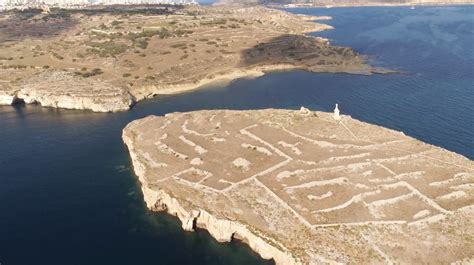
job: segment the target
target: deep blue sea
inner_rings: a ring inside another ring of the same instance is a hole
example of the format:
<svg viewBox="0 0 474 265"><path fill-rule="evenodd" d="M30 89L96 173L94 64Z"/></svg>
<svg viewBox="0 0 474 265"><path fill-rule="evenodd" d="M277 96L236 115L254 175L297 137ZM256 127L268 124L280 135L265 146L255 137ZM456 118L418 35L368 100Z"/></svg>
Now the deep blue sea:
<svg viewBox="0 0 474 265"><path fill-rule="evenodd" d="M383 7L312 9L292 9L291 12L333 16L334 20L328 22L335 30L317 33L330 39L333 44L350 46L368 57L372 64L398 70L402 74L364 76L341 74L318 74L302 72L272 73L257 79L237 80L225 86L215 86L179 95L161 97L139 103L129 112L110 114L43 108L39 106L0 106L0 264L5 265L30 264L161 264L224 264L272 264L261 259L241 243L219 244L203 231L197 233L183 232L177 219L164 214L151 213L146 210L138 184L131 168L127 151L121 140L121 130L128 122L151 114L162 115L169 112L219 108L236 109L289 108L295 109L304 106L317 110L330 111L337 102L342 112L361 120L400 130L423 141L444 147L474 160L474 7L417 7L413 11L407 7Z"/></svg>

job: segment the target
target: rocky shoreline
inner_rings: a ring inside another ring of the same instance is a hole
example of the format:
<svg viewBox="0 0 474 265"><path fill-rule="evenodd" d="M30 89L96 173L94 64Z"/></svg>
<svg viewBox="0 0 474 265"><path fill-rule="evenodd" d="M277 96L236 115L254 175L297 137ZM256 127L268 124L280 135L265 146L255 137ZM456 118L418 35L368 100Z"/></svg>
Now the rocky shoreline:
<svg viewBox="0 0 474 265"><path fill-rule="evenodd" d="M35 85L30 86L26 85L15 85L23 88L17 90L8 85L4 85L0 84L0 105L13 105L18 103L35 104L39 104L43 107L83 110L90 110L94 112L112 112L127 111L135 104L142 100L149 99L161 95L169 95L181 93L205 87L213 84L230 82L237 79L246 78L254 78L259 77L271 72L283 71L302 70L316 72L357 74L363 75L380 74L390 74L395 72L381 68L361 67L343 70L338 68L332 69L310 70L300 66L279 64L275 65L256 67L248 70L240 69L227 73L200 80L196 82L161 86L152 85L135 88L133 92L129 92L125 89L114 87L102 82L88 83L89 87L93 87L99 91L98 94L84 94L80 85L84 80L77 79L73 82L62 77L71 75L66 72L56 72L52 73L43 74L45 80L54 79L54 76L63 76L59 79L53 81L58 89L54 90L50 88L36 88ZM104 95L108 91L105 89L114 90L113 95ZM73 93L68 89L61 89L64 87L73 88ZM36 85L44 81L39 81Z"/></svg>
<svg viewBox="0 0 474 265"><path fill-rule="evenodd" d="M137 102L146 99L161 95L168 95L177 94L203 88L210 85L221 83L227 83L237 79L248 78L255 78L263 76L268 73L274 72L300 70L314 72L337 73L357 74L361 75L384 74L391 74L396 72L381 68L363 67L359 67L352 69L321 69L321 71L313 70L299 66L287 64L274 64L276 65L263 66L250 69L236 69L227 73L224 73L220 75L216 75L211 78L202 79L196 82L172 85L154 86L144 86L133 90L133 97Z"/></svg>
<svg viewBox="0 0 474 265"><path fill-rule="evenodd" d="M207 211L184 202L163 190L150 187L146 177L146 165L142 164L134 148L134 139L130 138L124 131L123 140L128 147L134 170L140 181L144 200L148 208L153 211L164 211L177 217L181 222L183 230L188 231L193 231L198 227L207 230L218 242L229 242L235 238L244 242L264 259L274 259L276 264L287 265L298 265L303 264L296 260L290 252L272 239L269 239L270 243L258 235L249 230L247 226L239 222L223 218L217 217ZM275 245L279 245L278 249Z"/></svg>

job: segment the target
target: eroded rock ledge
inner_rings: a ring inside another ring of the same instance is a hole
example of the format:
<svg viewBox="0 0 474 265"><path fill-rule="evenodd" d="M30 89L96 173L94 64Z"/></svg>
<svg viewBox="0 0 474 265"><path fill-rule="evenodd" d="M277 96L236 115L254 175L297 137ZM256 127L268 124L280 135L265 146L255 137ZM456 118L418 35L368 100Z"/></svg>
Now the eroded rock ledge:
<svg viewBox="0 0 474 265"><path fill-rule="evenodd" d="M164 117L151 116L130 123L123 131L123 139L128 147L135 171L141 183L145 201L151 210L165 210L181 219L183 229L191 231L197 226L207 229L218 241L228 241L236 238L245 242L265 259L273 258L277 264L366 263L444 263L472 261L474 225L474 163L467 158L406 136L402 133L357 121L345 115L336 120L332 114L301 109L301 111L281 110L231 111L223 110L168 114Z"/></svg>
<svg viewBox="0 0 474 265"><path fill-rule="evenodd" d="M77 77L72 73L64 71L46 71L46 72L19 82L14 86L4 83L0 83L0 104L9 105L19 102L24 102L28 104L37 103L45 107L86 110L91 110L97 112L112 112L128 110L134 102L133 97L124 89L99 80L91 80Z"/></svg>

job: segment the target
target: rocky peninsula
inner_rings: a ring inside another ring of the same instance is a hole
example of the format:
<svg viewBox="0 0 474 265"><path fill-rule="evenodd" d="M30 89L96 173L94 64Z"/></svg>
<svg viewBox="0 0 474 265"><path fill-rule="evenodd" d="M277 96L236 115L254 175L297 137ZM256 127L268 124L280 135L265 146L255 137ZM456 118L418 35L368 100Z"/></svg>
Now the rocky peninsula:
<svg viewBox="0 0 474 265"><path fill-rule="evenodd" d="M361 122L345 115L311 111L303 108L299 111L274 109L246 111L215 110L168 114L163 117L151 116L131 122L123 131L123 139L129 150L135 172L139 179L147 206L154 211L167 211L181 220L183 229L191 231L198 227L206 229L219 241L241 240L266 259L274 259L277 264L334 264L338 263L369 264L387 263L392 264L460 264L473 262L474 218L474 162L462 156L411 138L400 132Z"/></svg>
<svg viewBox="0 0 474 265"><path fill-rule="evenodd" d="M69 10L65 9L9 11L0 13L0 98L0 104L13 104L17 102L38 103L44 106L109 112L126 110L136 102L146 98L194 89L216 81L225 81L237 78L259 76L268 71L300 69L316 72L339 72L369 74L380 70L366 65L364 59L350 48L332 46L327 39L305 35L305 33L330 29L331 26L314 22L318 19L326 20L331 18L297 15L279 10L258 6L227 6L211 7L189 6L112 6Z"/></svg>

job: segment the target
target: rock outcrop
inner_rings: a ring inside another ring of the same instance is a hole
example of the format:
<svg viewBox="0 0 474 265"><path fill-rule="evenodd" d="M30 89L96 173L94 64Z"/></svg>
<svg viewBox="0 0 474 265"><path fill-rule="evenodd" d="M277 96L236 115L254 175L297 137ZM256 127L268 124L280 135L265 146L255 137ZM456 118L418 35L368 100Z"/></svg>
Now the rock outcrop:
<svg viewBox="0 0 474 265"><path fill-rule="evenodd" d="M17 100L17 90L13 88L7 83L0 83L0 105L9 105L14 104Z"/></svg>
<svg viewBox="0 0 474 265"><path fill-rule="evenodd" d="M72 73L59 71L48 71L39 75L23 80L12 85L4 84L0 88L0 104L13 104L19 101L22 101L28 104L37 103L45 107L86 110L90 110L98 112L111 112L128 110L133 103L133 98L125 89L95 80L94 81L79 77Z"/></svg>
<svg viewBox="0 0 474 265"><path fill-rule="evenodd" d="M180 219L183 229L190 231L197 227L204 228L219 241L241 240L266 259L274 259L277 264L372 263L440 263L463 262L473 257L474 211L474 163L464 157L406 136L402 133L358 121L344 115L316 112L302 108L298 111L282 110L228 111L224 110L169 114L164 117L151 116L130 123L123 131L123 139L128 147L135 171L141 183L144 196L148 209L159 211L164 210Z"/></svg>

